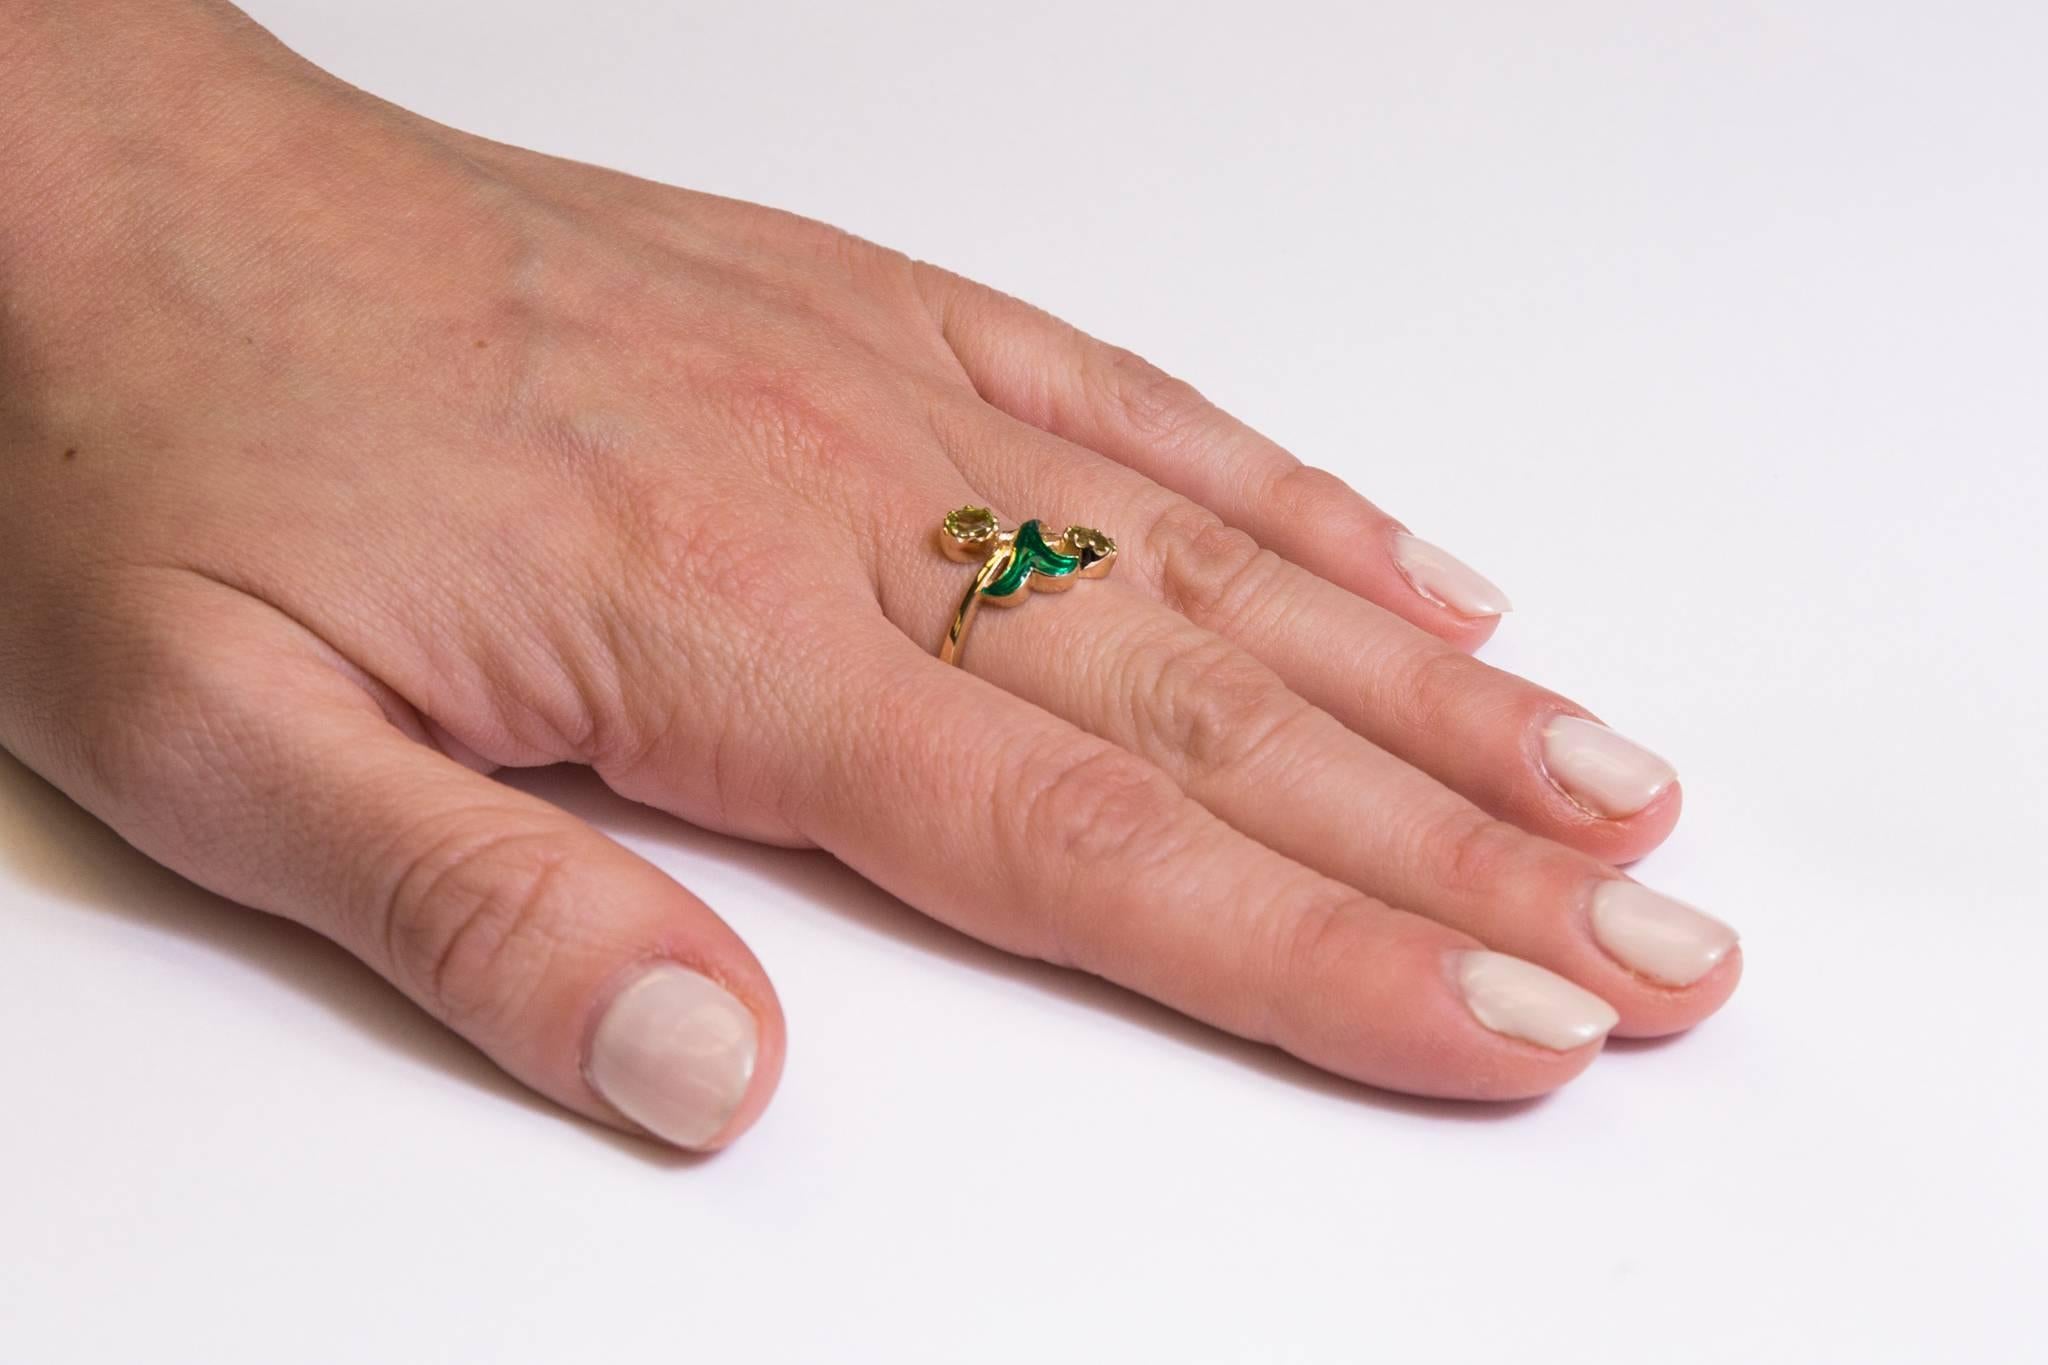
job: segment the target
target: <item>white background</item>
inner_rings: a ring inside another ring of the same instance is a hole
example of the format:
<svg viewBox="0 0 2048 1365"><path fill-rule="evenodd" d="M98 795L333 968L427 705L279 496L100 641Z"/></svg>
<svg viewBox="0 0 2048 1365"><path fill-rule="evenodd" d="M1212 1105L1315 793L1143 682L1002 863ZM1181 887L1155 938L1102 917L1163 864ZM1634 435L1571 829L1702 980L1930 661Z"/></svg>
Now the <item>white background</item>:
<svg viewBox="0 0 2048 1365"><path fill-rule="evenodd" d="M714 1161L667 1157L533 1101L336 950L158 872L8 759L0 777L0 1360L63 1361L2006 1361L2041 1358L2048 950L2048 657L2042 641L2048 507L2048 15L2039 4L1451 3L686 3L663 0L263 0L254 13L342 76L458 126L825 218L1023 294L1170 367L1497 578L1519 605L1487 656L1578 697L1679 764L1687 818L1639 875L1731 918L1746 933L1747 981L1723 1016L1671 1043L1619 1046L1552 1101L1501 1110L1406 1102L1332 1081L1095 983L1012 961L939 929L819 857L752 850L628 807L572 772L519 779L621 835L727 913L778 980L793 1039L782 1093L752 1136Z"/></svg>

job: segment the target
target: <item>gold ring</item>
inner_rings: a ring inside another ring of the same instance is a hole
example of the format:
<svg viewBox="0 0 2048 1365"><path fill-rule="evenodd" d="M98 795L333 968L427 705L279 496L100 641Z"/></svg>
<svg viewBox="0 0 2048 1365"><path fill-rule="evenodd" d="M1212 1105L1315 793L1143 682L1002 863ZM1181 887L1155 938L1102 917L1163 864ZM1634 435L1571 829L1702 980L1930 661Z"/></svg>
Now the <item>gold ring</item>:
<svg viewBox="0 0 2048 1365"><path fill-rule="evenodd" d="M1100 578L1108 573L1118 550L1113 540L1103 533L1083 526L1072 526L1048 543L1037 520L1027 520L1013 531L1003 531L992 511L985 507L967 505L946 515L939 532L940 548L949 560L980 564L937 654L942 662L957 663L968 629L984 599L1005 606L1022 602L1034 586L1044 591L1064 591L1081 578Z"/></svg>

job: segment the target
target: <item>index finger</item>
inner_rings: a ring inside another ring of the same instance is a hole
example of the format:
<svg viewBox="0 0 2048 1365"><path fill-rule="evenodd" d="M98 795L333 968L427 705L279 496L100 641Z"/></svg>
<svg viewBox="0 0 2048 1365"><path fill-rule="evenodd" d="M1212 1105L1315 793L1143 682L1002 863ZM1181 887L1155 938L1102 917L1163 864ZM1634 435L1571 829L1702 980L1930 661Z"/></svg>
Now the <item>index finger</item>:
<svg viewBox="0 0 2048 1365"><path fill-rule="evenodd" d="M1116 461L1209 510L1277 554L1468 651L1484 642L1512 603L1500 588L1448 551L1415 535L1336 476L1312 466L1210 402L1193 387L1121 347L1105 343L1027 303L926 265L919 275L948 343L984 401L1009 415Z"/></svg>

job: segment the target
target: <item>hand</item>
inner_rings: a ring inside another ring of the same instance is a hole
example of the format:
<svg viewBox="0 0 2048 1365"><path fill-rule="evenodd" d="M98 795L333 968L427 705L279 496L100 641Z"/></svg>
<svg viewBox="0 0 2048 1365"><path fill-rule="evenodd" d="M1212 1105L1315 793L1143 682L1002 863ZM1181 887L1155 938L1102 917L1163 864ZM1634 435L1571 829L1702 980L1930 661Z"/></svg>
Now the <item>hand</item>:
<svg viewBox="0 0 2048 1365"><path fill-rule="evenodd" d="M1425 1094L1494 1099L1547 1092L1589 1065L1608 1030L1655 1035L1691 1026L1728 998L1740 969L1732 932L1614 872L1667 834L1680 804L1671 770L1564 699L1469 658L1506 604L1490 583L1144 363L1002 295L816 223L487 142L398 111L310 69L222 5L26 5L0 26L0 184L27 188L0 210L0 740L152 857L226 895L329 934L528 1085L586 1116L697 1149L723 1145L754 1121L777 1083L785 1032L767 975L711 908L593 829L485 775L494 767L583 762L618 792L715 831L829 852L925 912L1001 947L1090 971L1357 1081ZM939 518L974 505L1106 530L1121 547L1112 575L980 620L959 669L933 655L972 572L938 553Z"/></svg>

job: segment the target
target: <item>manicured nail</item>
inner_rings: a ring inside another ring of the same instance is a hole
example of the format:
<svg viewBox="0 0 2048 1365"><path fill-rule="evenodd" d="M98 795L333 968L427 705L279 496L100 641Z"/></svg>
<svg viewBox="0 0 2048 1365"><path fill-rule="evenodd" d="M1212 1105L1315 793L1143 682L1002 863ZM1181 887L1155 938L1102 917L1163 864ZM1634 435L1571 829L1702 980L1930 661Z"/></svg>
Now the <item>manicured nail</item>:
<svg viewBox="0 0 2048 1365"><path fill-rule="evenodd" d="M1557 1051L1569 1051L1602 1038L1618 1021L1618 1013L1605 1001L1560 976L1525 960L1487 950L1473 950L1463 954L1456 973L1471 1012L1489 1030Z"/></svg>
<svg viewBox="0 0 2048 1365"><path fill-rule="evenodd" d="M1701 911L1627 880L1601 880L1591 899L1591 923L1595 939L1606 952L1635 972L1672 986L1687 986L1700 979L1725 958L1739 939L1734 929Z"/></svg>
<svg viewBox="0 0 2048 1365"><path fill-rule="evenodd" d="M1676 780L1676 772L1666 761L1601 724L1573 716L1555 715L1542 733L1543 759L1548 775L1570 798L1594 814L1610 818L1625 817L1643 809Z"/></svg>
<svg viewBox="0 0 2048 1365"><path fill-rule="evenodd" d="M1393 538L1393 556L1397 565L1415 591L1427 599L1466 617L1494 617L1513 609L1505 593L1485 577L1443 549L1406 532L1396 532Z"/></svg>
<svg viewBox="0 0 2048 1365"><path fill-rule="evenodd" d="M652 966L623 988L605 1012L594 1035L586 1074L593 1087L620 1112L660 1138L689 1149L704 1146L724 1129L746 1093L755 1063L758 1029L754 1016L738 999L709 978L672 962Z"/></svg>

